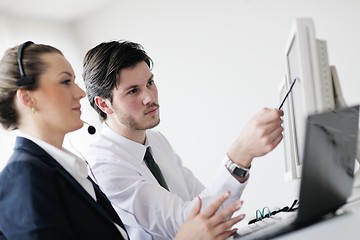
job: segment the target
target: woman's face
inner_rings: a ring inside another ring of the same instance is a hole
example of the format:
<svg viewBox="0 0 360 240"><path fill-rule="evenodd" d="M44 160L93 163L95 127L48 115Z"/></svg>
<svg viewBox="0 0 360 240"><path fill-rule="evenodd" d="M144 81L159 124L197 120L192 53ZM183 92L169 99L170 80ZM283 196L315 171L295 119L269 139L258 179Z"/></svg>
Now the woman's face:
<svg viewBox="0 0 360 240"><path fill-rule="evenodd" d="M36 118L36 124L39 129L46 130L44 134L55 135L60 134L60 136L78 129L82 127L83 123L80 118L81 114L81 107L80 100L85 96L85 92L75 83L75 74L70 64L63 55L56 53L51 53L42 55L42 58L47 67L45 72L40 76L39 83L39 87L34 91L32 91L32 96L34 100L34 107L35 111L34 115Z"/></svg>

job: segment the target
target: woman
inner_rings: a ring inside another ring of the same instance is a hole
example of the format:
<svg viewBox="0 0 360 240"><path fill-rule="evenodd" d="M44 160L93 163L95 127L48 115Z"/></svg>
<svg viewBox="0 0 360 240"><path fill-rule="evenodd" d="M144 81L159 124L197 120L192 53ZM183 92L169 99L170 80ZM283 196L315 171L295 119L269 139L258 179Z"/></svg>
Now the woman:
<svg viewBox="0 0 360 240"><path fill-rule="evenodd" d="M123 224L106 197L95 183L87 176L87 166L84 161L62 147L65 135L82 127L80 101L85 95L84 91L75 83L75 74L70 64L59 50L50 46L28 42L7 50L0 63L0 123L6 129L11 130L18 129L20 133L16 140L13 154L0 176L0 239L129 239ZM236 230L227 230L245 216L241 215L233 218L229 217L240 208L242 202L236 202L218 214L214 214L230 194L226 193L221 196L207 209L200 213L201 201L197 205L175 239L226 239Z"/></svg>

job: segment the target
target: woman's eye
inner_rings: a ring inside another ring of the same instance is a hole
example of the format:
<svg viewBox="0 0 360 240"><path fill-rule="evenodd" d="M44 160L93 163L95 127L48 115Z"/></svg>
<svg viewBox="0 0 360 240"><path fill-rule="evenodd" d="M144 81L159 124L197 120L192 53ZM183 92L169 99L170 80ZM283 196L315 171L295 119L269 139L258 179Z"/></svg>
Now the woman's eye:
<svg viewBox="0 0 360 240"><path fill-rule="evenodd" d="M61 84L68 85L70 85L71 81L72 80L65 80L61 82Z"/></svg>

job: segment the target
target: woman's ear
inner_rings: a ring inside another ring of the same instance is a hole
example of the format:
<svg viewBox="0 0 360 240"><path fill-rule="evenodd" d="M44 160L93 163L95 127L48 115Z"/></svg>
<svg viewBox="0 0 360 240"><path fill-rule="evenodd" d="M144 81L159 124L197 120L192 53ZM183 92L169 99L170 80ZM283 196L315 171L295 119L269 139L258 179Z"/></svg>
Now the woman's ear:
<svg viewBox="0 0 360 240"><path fill-rule="evenodd" d="M102 98L98 96L96 96L94 100L95 100L95 103L99 109L100 108L104 113L108 114L112 114L113 112L113 110L112 110L110 102L105 99Z"/></svg>
<svg viewBox="0 0 360 240"><path fill-rule="evenodd" d="M35 108L35 102L32 97L30 92L28 90L22 89L18 89L16 93L16 96L20 103L30 108L31 109Z"/></svg>

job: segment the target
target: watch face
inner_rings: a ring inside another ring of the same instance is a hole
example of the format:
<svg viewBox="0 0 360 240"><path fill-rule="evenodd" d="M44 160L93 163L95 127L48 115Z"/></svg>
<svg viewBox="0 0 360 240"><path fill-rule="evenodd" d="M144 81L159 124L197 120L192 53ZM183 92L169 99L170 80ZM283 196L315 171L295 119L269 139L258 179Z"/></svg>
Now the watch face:
<svg viewBox="0 0 360 240"><path fill-rule="evenodd" d="M247 171L243 169L236 167L235 168L233 172L234 174L241 177L245 177L247 173Z"/></svg>

